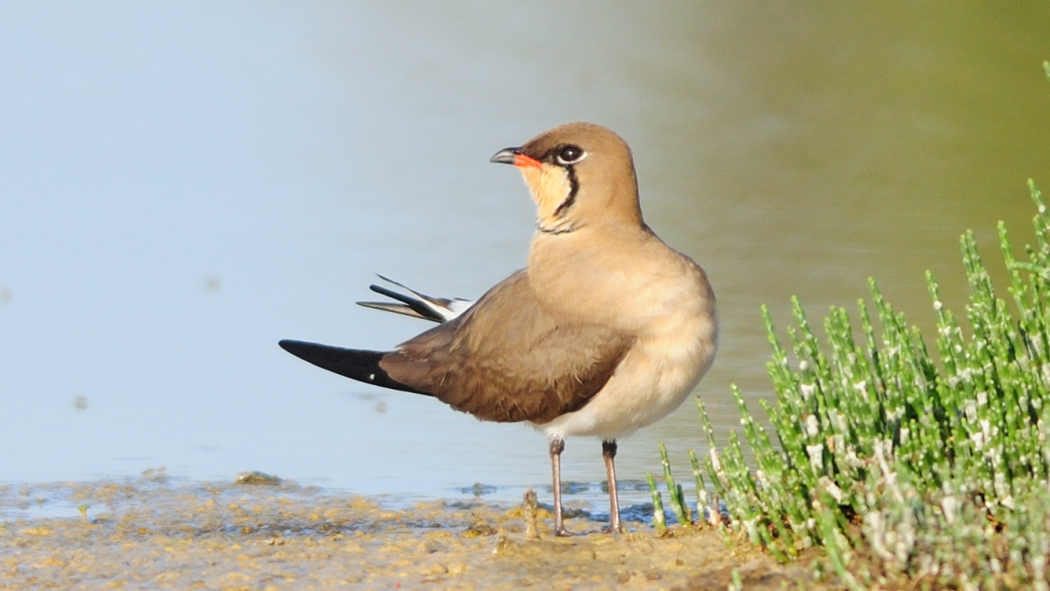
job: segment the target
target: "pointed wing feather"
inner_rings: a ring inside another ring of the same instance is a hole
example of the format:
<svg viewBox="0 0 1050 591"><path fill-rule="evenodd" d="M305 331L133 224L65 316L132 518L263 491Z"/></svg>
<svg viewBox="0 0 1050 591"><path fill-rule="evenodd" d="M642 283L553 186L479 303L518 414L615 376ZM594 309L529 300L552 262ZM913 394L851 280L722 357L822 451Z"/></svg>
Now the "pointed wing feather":
<svg viewBox="0 0 1050 591"><path fill-rule="evenodd" d="M442 315L434 310L433 306L421 299L405 295L377 285L371 285L370 289L375 292L401 302L412 312L410 315L437 322L443 322L447 319ZM365 305L369 302L359 302L359 305ZM408 311L402 311L403 315Z"/></svg>
<svg viewBox="0 0 1050 591"><path fill-rule="evenodd" d="M359 381L387 388L422 394L426 393L392 379L378 364L386 353L373 351L348 349L294 340L283 340L278 343L286 351L310 363L343 376Z"/></svg>
<svg viewBox="0 0 1050 591"><path fill-rule="evenodd" d="M423 316L409 306L404 304L381 302L361 301L356 303L363 307L385 311L416 318L438 322L442 322L442 320L437 320L428 316Z"/></svg>
<svg viewBox="0 0 1050 591"><path fill-rule="evenodd" d="M383 302L357 302L362 306L396 313L441 323L451 320L458 316L471 306L473 302L461 299L434 298L416 291L398 282L381 275L376 275L381 279L407 291L412 295L406 295L378 285L371 285L370 290L400 302L402 304L395 304Z"/></svg>

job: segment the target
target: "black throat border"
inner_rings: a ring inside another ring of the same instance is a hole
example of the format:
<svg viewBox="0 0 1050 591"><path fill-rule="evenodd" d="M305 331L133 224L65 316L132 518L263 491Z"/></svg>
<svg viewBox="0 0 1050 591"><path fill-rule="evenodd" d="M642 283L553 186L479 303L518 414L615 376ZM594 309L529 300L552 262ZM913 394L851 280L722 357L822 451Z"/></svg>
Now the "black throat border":
<svg viewBox="0 0 1050 591"><path fill-rule="evenodd" d="M562 167L566 170L570 186L570 191L568 197L557 207L553 213L553 217L559 218L563 216L574 203L579 187L579 182L573 165L565 165Z"/></svg>

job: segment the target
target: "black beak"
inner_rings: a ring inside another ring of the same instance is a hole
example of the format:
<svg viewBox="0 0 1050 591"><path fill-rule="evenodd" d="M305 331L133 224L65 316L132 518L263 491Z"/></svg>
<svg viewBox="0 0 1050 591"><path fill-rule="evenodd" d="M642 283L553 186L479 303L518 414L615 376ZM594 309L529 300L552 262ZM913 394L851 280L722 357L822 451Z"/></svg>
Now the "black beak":
<svg viewBox="0 0 1050 591"><path fill-rule="evenodd" d="M515 164L521 152L521 147L513 147L504 149L496 153L490 160L490 162L498 163Z"/></svg>

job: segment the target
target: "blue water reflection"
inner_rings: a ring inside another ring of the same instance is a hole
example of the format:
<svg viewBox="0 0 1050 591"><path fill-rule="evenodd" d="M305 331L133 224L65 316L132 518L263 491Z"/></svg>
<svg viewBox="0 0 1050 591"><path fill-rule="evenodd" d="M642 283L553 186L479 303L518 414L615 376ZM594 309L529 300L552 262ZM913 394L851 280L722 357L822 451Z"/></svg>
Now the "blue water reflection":
<svg viewBox="0 0 1050 591"><path fill-rule="evenodd" d="M874 273L905 310L925 311L921 269L956 269L955 238L967 226L977 227L988 245L998 216L1020 229L1030 214L1022 183L1042 173L1050 187L1046 87L1037 64L1050 56L1040 15L964 13L942 37L923 24L941 17L887 4L877 15L846 7L770 15L765 5L660 5L361 4L357 3L3 4L0 8L0 444L0 482L122 477L160 466L181 477L227 480L249 468L355 492L457 497L479 481L509 498L550 480L544 439L526 426L485 424L420 397L374 390L309 367L276 348L281 337L385 349L426 328L419 323L355 307L378 271L434 295L473 297L524 264L534 215L525 188L513 170L488 164L489 155L559 123L585 118L619 130L635 148L648 221L667 241L707 266L720 298L725 340L716 368L700 388L723 434L736 423L727 384L740 383L750 399L768 397L762 365L767 355L756 306L767 301L784 321L788 295L798 293L819 314L830 304L851 306ZM621 445L620 473L633 481L658 468L656 442L665 439L684 470L686 447L704 448L693 408L684 409ZM569 441L564 461L568 480L596 483L604 478L598 441ZM870 43L890 30L896 35L893 47ZM645 491L628 491L625 505L646 499Z"/></svg>

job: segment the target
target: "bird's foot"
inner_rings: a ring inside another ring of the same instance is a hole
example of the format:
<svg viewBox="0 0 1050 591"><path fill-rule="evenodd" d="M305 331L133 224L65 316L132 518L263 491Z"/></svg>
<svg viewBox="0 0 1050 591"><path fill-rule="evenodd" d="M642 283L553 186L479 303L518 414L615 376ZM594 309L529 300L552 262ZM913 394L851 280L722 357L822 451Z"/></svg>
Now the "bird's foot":
<svg viewBox="0 0 1050 591"><path fill-rule="evenodd" d="M560 526L555 528L554 532L554 536L559 537L572 537L577 535L577 534L568 530L564 526Z"/></svg>
<svg viewBox="0 0 1050 591"><path fill-rule="evenodd" d="M608 534L623 534L624 530L621 523L617 523L615 524L611 523L603 529L603 533Z"/></svg>

